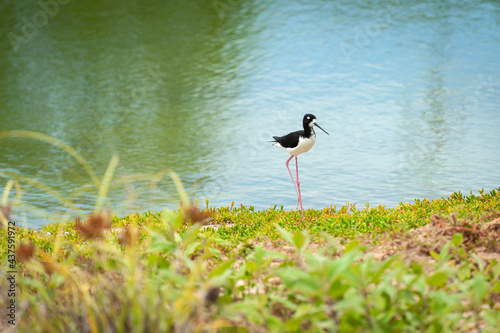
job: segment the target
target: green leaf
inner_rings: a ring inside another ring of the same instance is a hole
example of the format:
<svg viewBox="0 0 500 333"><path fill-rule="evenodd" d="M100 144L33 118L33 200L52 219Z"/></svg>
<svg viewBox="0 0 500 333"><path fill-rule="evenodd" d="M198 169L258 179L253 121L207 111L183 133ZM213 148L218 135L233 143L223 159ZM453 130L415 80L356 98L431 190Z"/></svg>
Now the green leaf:
<svg viewBox="0 0 500 333"><path fill-rule="evenodd" d="M258 245L255 249L254 251L254 255L255 261L256 263L259 267L263 265L263 257L264 253L262 245Z"/></svg>
<svg viewBox="0 0 500 333"><path fill-rule="evenodd" d="M457 275L461 281L464 281L470 279L471 275L471 270L469 266L470 265L462 265L459 270L457 274Z"/></svg>
<svg viewBox="0 0 500 333"><path fill-rule="evenodd" d="M307 230L303 230L305 231L295 233L293 236L293 240L294 244L299 251L303 251L309 242L309 237L308 232Z"/></svg>
<svg viewBox="0 0 500 333"><path fill-rule="evenodd" d="M319 307L312 304L303 303L298 306L293 316L296 318L304 318L311 319L314 315L323 313L322 309Z"/></svg>
<svg viewBox="0 0 500 333"><path fill-rule="evenodd" d="M199 230L201 227L201 225L197 223L198 224L195 224L187 230L182 238L182 239L185 244L189 244L195 241L198 235Z"/></svg>
<svg viewBox="0 0 500 333"><path fill-rule="evenodd" d="M309 277L310 278L303 279L299 279L294 282L293 285L294 290L299 291L305 294L317 294L322 291L319 281L316 280Z"/></svg>
<svg viewBox="0 0 500 333"><path fill-rule="evenodd" d="M500 293L500 281L495 281L493 282L492 283L491 288L491 292L493 292Z"/></svg>
<svg viewBox="0 0 500 333"><path fill-rule="evenodd" d="M148 266L156 266L161 269L164 268L168 268L170 265L170 261L167 260L160 255L156 254L157 253L153 253L149 255L148 258L147 262Z"/></svg>
<svg viewBox="0 0 500 333"><path fill-rule="evenodd" d="M447 257L449 252L450 246L451 243L448 243L444 245L440 253L440 256L443 261L448 259Z"/></svg>
<svg viewBox="0 0 500 333"><path fill-rule="evenodd" d="M184 223L184 219L183 214L177 214L176 218L173 220L173 224L172 224L174 232L182 227Z"/></svg>
<svg viewBox="0 0 500 333"><path fill-rule="evenodd" d="M441 260L441 256L434 251L433 252L431 249L430 254L435 260L439 261Z"/></svg>
<svg viewBox="0 0 500 333"><path fill-rule="evenodd" d="M421 293L422 293L426 292L428 285L427 285L425 276L423 274L418 276L417 276L411 285L413 288Z"/></svg>
<svg viewBox="0 0 500 333"><path fill-rule="evenodd" d="M259 268L259 267L255 262L251 261L250 261L246 263L246 267L247 271L252 272L256 272Z"/></svg>
<svg viewBox="0 0 500 333"><path fill-rule="evenodd" d="M278 332L282 330L284 328L284 324L281 319L273 315L268 315L267 320L267 325L271 332Z"/></svg>
<svg viewBox="0 0 500 333"><path fill-rule="evenodd" d="M335 299L342 299L344 295L344 294L350 287L349 285L345 284L344 284L339 280L335 280L331 285L328 292L329 296Z"/></svg>
<svg viewBox="0 0 500 333"><path fill-rule="evenodd" d="M359 248L359 241L355 240L353 240L346 245L345 250L346 253Z"/></svg>
<svg viewBox="0 0 500 333"><path fill-rule="evenodd" d="M232 270L230 269L226 269L228 270L223 271L216 275L211 276L210 279L210 285L213 286L227 286L231 284L230 278L232 275Z"/></svg>
<svg viewBox="0 0 500 333"><path fill-rule="evenodd" d="M373 277L373 281L376 283L378 283L380 278L386 271L391 265L397 257L395 256L392 257L384 261L382 265L379 268Z"/></svg>
<svg viewBox="0 0 500 333"><path fill-rule="evenodd" d="M363 313L365 310L364 306L365 300L358 292L357 288L349 288L344 294L344 298L337 303L335 307L335 310L340 312L345 311L352 311L360 313Z"/></svg>
<svg viewBox="0 0 500 333"><path fill-rule="evenodd" d="M301 249L305 242L305 239L303 234L299 232L298 232L293 235L293 242L297 249Z"/></svg>
<svg viewBox="0 0 500 333"><path fill-rule="evenodd" d="M470 256L472 256L477 265L479 269L479 271L484 271L485 267L485 263L483 259L482 259L474 253Z"/></svg>
<svg viewBox="0 0 500 333"><path fill-rule="evenodd" d="M476 275L472 283L472 288L474 292L474 297L476 302L479 303L485 296L487 292L487 282L485 278L482 274L477 274L479 275Z"/></svg>
<svg viewBox="0 0 500 333"><path fill-rule="evenodd" d="M412 271L416 274L421 274L423 273L423 269L422 265L418 264L414 262L412 265Z"/></svg>
<svg viewBox="0 0 500 333"><path fill-rule="evenodd" d="M361 272L360 266L358 265L351 265L349 269L343 272L342 276L343 276L345 280L350 286L354 286L357 288L363 288L365 283L364 280L364 276Z"/></svg>
<svg viewBox="0 0 500 333"><path fill-rule="evenodd" d="M337 279L340 275L341 274L349 268L351 263L356 259L356 253L354 252L350 252L341 256L339 259L332 261L329 262L328 265L326 272L327 272L327 277L328 281L332 281Z"/></svg>
<svg viewBox="0 0 500 333"><path fill-rule="evenodd" d="M232 259L225 262L224 262L220 265L212 270L208 275L210 277L223 274L226 270L231 269L233 264L235 261L236 260Z"/></svg>
<svg viewBox="0 0 500 333"><path fill-rule="evenodd" d="M443 272L436 272L427 278L427 283L432 286L437 287L439 288L444 286L446 283L448 279L448 275Z"/></svg>
<svg viewBox="0 0 500 333"><path fill-rule="evenodd" d="M178 244L182 242L182 239L180 235L176 232L174 232L174 240L176 244Z"/></svg>
<svg viewBox="0 0 500 333"><path fill-rule="evenodd" d="M178 214L173 211L169 209L166 208L160 212L160 218L163 223L168 229L172 229L172 227L176 218L177 218Z"/></svg>
<svg viewBox="0 0 500 333"><path fill-rule="evenodd" d="M329 245L335 252L340 248L339 242L337 241L335 237L330 234L326 232L321 232L320 234L321 236Z"/></svg>
<svg viewBox="0 0 500 333"><path fill-rule="evenodd" d="M229 246L233 246L233 243L229 241L222 238L215 237L211 237L207 239L207 243L212 244L210 243L214 243L220 245Z"/></svg>
<svg viewBox="0 0 500 333"><path fill-rule="evenodd" d="M295 310L296 310L297 306L297 305L292 302L288 299L278 295L274 294L269 294L269 299L275 302L281 303L284 306L290 309Z"/></svg>
<svg viewBox="0 0 500 333"><path fill-rule="evenodd" d="M257 301L255 300L245 300L243 301L232 304L229 308L232 313L236 314L240 313L245 315L251 323L261 324L263 323L262 312Z"/></svg>
<svg viewBox="0 0 500 333"><path fill-rule="evenodd" d="M188 256L192 254L196 251L196 249L202 246L200 242L193 242L187 246L185 252L184 250L184 255Z"/></svg>
<svg viewBox="0 0 500 333"><path fill-rule="evenodd" d="M293 235L289 232L283 228L281 227L277 224L275 224L275 226L284 239L289 243L293 245L294 245L294 242Z"/></svg>
<svg viewBox="0 0 500 333"><path fill-rule="evenodd" d="M278 252L272 251L264 251L263 256L264 254L264 258L265 257L280 259L286 259L289 257L286 254Z"/></svg>
<svg viewBox="0 0 500 333"><path fill-rule="evenodd" d="M149 247L147 251L148 252L160 252L167 253L172 251L175 250L176 246L173 242L167 241L166 239L162 238L156 238L155 240L154 238L152 243Z"/></svg>
<svg viewBox="0 0 500 333"><path fill-rule="evenodd" d="M64 280L64 276L56 272L54 272L50 277L50 287L52 288L56 288L61 286L65 279Z"/></svg>
<svg viewBox="0 0 500 333"><path fill-rule="evenodd" d="M277 276L281 278L283 284L289 288L304 294L317 294L322 292L320 278L316 275L311 274L304 272L298 268L285 267L283 268L277 268L274 272Z"/></svg>
<svg viewBox="0 0 500 333"><path fill-rule="evenodd" d="M455 233L453 236L452 243L457 247L462 243L463 239L463 235L460 233Z"/></svg>
<svg viewBox="0 0 500 333"><path fill-rule="evenodd" d="M223 295L219 297L218 296L217 303L220 305L227 305L233 303L233 298L229 295Z"/></svg>
<svg viewBox="0 0 500 333"><path fill-rule="evenodd" d="M492 279L498 279L500 276L500 262L496 261L496 259L492 259L490 265L490 270L493 274Z"/></svg>

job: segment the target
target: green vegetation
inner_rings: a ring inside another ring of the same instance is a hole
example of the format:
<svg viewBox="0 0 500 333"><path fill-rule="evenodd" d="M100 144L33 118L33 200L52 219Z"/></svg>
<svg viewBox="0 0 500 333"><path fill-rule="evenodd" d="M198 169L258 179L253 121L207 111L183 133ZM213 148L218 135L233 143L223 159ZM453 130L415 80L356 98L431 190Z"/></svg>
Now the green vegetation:
<svg viewBox="0 0 500 333"><path fill-rule="evenodd" d="M0 137L26 137L49 143L73 156L86 171L97 189L98 197L94 211L87 219L48 225L38 230L17 227L13 230L6 228L10 211L7 201L12 188L16 188L18 205L21 199L20 183L9 179L0 202L0 242L0 307L5 310L13 299L16 305L16 329L21 332L353 332L365 331L386 332L496 332L500 322L500 188L479 195L455 193L446 198L402 203L394 208L347 205L307 211L303 222L299 212L273 208L256 212L253 207L233 206L201 209L190 203L178 177L171 171L166 172L174 181L183 205L179 211L150 212L122 217L113 216L104 209L107 193L119 158L113 156L102 179L97 176L88 162L70 147L55 138L29 131L0 131ZM72 202L35 180L26 177L25 180L59 199L67 207ZM0 319L0 330L12 329L5 314ZM10 274L7 270L17 270L14 289ZM9 252L15 242L16 263ZM15 298L4 292L13 288L16 294Z"/></svg>
<svg viewBox="0 0 500 333"><path fill-rule="evenodd" d="M465 196L458 193L436 200L418 200L391 208L380 207L358 209L351 204L306 212L306 221L302 222L298 211L289 212L275 207L257 212L251 207L198 208L187 204L179 211L150 212L113 218L104 211L96 211L87 220L48 225L39 230L16 228L18 269L17 326L18 331L43 332L47 331L112 332L138 331L151 332L346 332L368 331L387 332L495 331L500 325L500 218L500 188L487 193ZM6 290L7 230L1 229L2 290ZM4 292L1 297L3 308L8 297ZM425 254L420 257L410 256L412 252ZM1 326L8 327L3 317Z"/></svg>

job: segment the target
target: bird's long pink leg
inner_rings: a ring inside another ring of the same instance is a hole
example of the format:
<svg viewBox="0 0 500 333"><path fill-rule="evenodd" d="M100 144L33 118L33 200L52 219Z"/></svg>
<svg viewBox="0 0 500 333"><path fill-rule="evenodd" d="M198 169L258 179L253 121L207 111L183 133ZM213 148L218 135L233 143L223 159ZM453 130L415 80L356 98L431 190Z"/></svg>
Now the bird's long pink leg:
<svg viewBox="0 0 500 333"><path fill-rule="evenodd" d="M303 207L302 202L300 188L299 176L298 169L298 161L297 156L295 156L296 166L296 178L297 186L298 200L298 204L300 203L302 218L303 222L304 220Z"/></svg>
<svg viewBox="0 0 500 333"><path fill-rule="evenodd" d="M297 191L296 189L297 195L297 204L296 209L298 209L301 201L300 188L300 184L298 178L298 171L297 158L295 155L296 169L296 177Z"/></svg>
<svg viewBox="0 0 500 333"><path fill-rule="evenodd" d="M295 192L297 192L297 196L300 203L301 210L302 216L302 221L304 221L304 210L302 207L302 201L300 198L300 192L296 185L295 184L295 180L293 180L293 176L289 166L288 165L288 164L293 157L293 154L286 162L286 168L288 169L288 173L290 173L290 177L292 178L293 186L294 188L295 186ZM297 157L295 157L295 165L297 165ZM298 166L296 166L297 170L297 174L298 176L299 172Z"/></svg>
<svg viewBox="0 0 500 333"><path fill-rule="evenodd" d="M300 198L300 194L298 193L300 193L297 187L292 174L289 168L289 164L290 160L295 156L292 155L286 162L286 166L288 170L295 188L298 198ZM300 199L299 200L300 202Z"/></svg>
<svg viewBox="0 0 500 333"><path fill-rule="evenodd" d="M301 201L300 186L300 184L298 176L298 162L297 157L295 157L296 165L296 174L297 194L298 198L297 202L297 206L296 209L298 209Z"/></svg>
<svg viewBox="0 0 500 333"><path fill-rule="evenodd" d="M290 160L295 156L292 155L286 162L286 166L288 170L291 177L292 181L294 185L294 187L298 195L297 187L295 181L291 172L289 168L289 164Z"/></svg>

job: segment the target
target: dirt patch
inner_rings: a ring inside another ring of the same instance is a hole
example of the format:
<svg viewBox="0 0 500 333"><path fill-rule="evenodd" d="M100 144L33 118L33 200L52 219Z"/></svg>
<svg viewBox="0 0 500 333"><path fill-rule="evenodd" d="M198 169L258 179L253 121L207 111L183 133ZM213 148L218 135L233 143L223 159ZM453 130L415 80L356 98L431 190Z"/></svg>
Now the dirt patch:
<svg viewBox="0 0 500 333"><path fill-rule="evenodd" d="M434 264L436 261L431 255L431 251L439 253L445 244L452 240L454 234L458 233L462 235L463 239L460 247L464 248L468 253L474 253L488 264L493 259L500 261L500 218L495 218L489 221L485 220L473 223L465 219L459 220L453 215L447 218L443 218L435 215L432 215L430 224L411 230L406 233L391 234L383 235L383 240L368 250L373 257L381 260L399 253L406 261L413 262Z"/></svg>
<svg viewBox="0 0 500 333"><path fill-rule="evenodd" d="M453 214L446 218L433 215L430 222L424 226L405 232L390 232L382 234L362 236L357 239L365 249L365 254L379 260L384 260L399 253L404 260L410 263L415 262L432 268L436 262L431 253L432 251L439 254L444 246L453 239L453 235L457 233L462 234L462 242L460 246L469 254L474 253L488 265L493 260L500 261L500 217L492 216L484 218L480 221L472 222L466 219L457 219ZM250 252L254 250L256 246L261 245L265 251L279 252L285 255L286 259L273 258L271 267L277 267L286 260L300 261L296 248L282 240L272 241L265 237L259 237L244 244L240 244L235 250L238 251L237 262L242 260ZM337 238L339 245L337 251L333 250L329 251L328 256L335 258L340 256L344 251L345 245L351 240L347 239ZM307 252L317 253L328 246L323 242L310 242L307 247ZM461 260L457 256L456 260Z"/></svg>

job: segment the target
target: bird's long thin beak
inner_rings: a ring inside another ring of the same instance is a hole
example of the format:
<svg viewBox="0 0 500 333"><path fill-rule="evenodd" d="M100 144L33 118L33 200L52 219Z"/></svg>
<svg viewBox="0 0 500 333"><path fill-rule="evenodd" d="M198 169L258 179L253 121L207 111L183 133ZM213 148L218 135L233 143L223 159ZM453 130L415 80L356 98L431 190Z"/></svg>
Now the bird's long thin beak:
<svg viewBox="0 0 500 333"><path fill-rule="evenodd" d="M314 125L321 129L323 131L328 135L330 134L327 132L316 123L314 123Z"/></svg>

